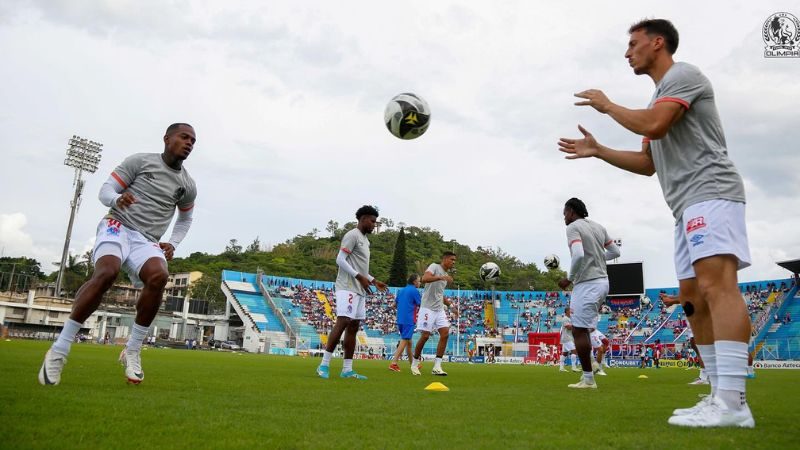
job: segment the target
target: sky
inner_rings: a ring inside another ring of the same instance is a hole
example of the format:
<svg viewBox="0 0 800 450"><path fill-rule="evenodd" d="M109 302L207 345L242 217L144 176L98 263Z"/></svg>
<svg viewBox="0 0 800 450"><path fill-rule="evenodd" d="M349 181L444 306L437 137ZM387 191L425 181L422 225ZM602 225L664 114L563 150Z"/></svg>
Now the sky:
<svg viewBox="0 0 800 450"><path fill-rule="evenodd" d="M567 199L578 196L587 204L590 216L623 242L620 262L644 261L646 287L676 286L673 258L673 219L655 178L629 174L595 159L567 161L557 149L558 137L577 137L579 122L610 148L639 150L641 139L594 109L574 106L574 93L591 88L603 90L612 101L630 108L646 108L655 86L649 77L634 75L624 58L630 25L645 16L671 19L681 34L675 59L696 65L712 80L731 158L744 178L747 195L747 222L753 265L739 273L742 282L790 276L774 262L800 257L797 227L800 208L800 156L797 137L800 59L764 58L763 24L771 14L784 10L800 17L800 3L768 1L485 2L407 1L399 9L384 2L350 1L337 2L32 0L0 3L0 155L0 250L3 256L31 256L42 262L47 273L60 258L68 221L74 171L63 164L68 139L74 134L104 143L99 171L88 176L69 249L81 254L92 248L97 224L107 210L96 198L100 188L116 165L133 152L162 152L164 129L172 122L192 123L199 139L185 166L199 186L193 225L175 256L221 252L232 237L246 245L258 237L263 244L275 244L333 221L350 222L359 206L372 203L394 222L436 228L446 237L468 245L499 248L525 262L537 262L552 252L569 261L561 208ZM382 124L385 103L400 92L413 92L427 100L433 113L427 134L410 142L393 137Z"/></svg>

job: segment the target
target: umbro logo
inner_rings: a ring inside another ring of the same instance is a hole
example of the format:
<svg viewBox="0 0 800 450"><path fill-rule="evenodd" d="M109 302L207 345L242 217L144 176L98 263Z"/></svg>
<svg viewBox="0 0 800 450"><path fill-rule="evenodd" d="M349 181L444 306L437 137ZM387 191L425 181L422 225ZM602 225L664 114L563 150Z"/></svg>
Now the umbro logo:
<svg viewBox="0 0 800 450"><path fill-rule="evenodd" d="M150 181L154 181L155 179L155 178L153 174L149 172L145 172L144 174L143 172L143 177L149 180Z"/></svg>

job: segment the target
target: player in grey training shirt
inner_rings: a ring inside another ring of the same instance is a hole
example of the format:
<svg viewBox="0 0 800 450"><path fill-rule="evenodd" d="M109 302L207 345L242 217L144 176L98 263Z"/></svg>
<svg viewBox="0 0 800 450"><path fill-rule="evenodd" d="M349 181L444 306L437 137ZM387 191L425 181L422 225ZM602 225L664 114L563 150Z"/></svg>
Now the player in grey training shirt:
<svg viewBox="0 0 800 450"><path fill-rule="evenodd" d="M379 213L376 207L365 205L356 211L357 227L344 235L336 261L339 268L335 284L336 294L336 309L337 319L328 337L321 364L317 368L318 377L329 379L329 367L333 354L343 334L344 361L340 377L364 380L367 378L355 372L352 367L357 335L361 321L366 317L366 296L371 294L371 284L384 292L388 285L377 280L369 274L370 244L366 236L374 231Z"/></svg>
<svg viewBox="0 0 800 450"><path fill-rule="evenodd" d="M591 89L574 95L582 99L575 105L588 106L608 115L625 128L644 137L641 151L619 151L600 145L589 132L579 125L582 139L561 138L559 146L569 159L596 157L624 170L648 176L657 174L665 199L675 218L675 262L679 285L679 299L688 319L712 385L712 394L691 408L675 409L667 423L690 427L754 427L755 423L745 397L750 319L737 285L737 270L748 266L750 262L745 220L745 196L742 180L727 154L727 145L715 103L715 94L708 79L694 66L672 60L679 43L677 31L671 22L661 19L648 19L635 24L628 30L630 37L625 56L636 75L646 74L655 82L655 92L647 109L632 110L611 102L602 91Z"/></svg>
<svg viewBox="0 0 800 450"><path fill-rule="evenodd" d="M100 223L93 255L95 267L91 278L78 289L70 316L56 341L47 353L39 374L39 382L44 385L57 385L71 345L86 320L98 307L104 294L112 285L123 267L135 283L142 283L143 288L136 306L137 312L128 342L120 357L128 381L137 384L144 380L140 356L141 345L160 306L164 288L169 276L167 261L172 259L175 249L188 232L196 193L195 184L182 164L193 150L196 138L194 129L189 124L177 123L169 126L163 138L164 150L159 154L138 154L130 157L117 167L102 188L99 196L102 203L112 209ZM159 242L175 213L177 206L179 213L169 242Z"/></svg>
<svg viewBox="0 0 800 450"><path fill-rule="evenodd" d="M601 225L588 219L588 211L581 199L571 198L566 203L563 210L564 220L567 227L567 241L571 256L571 264L569 277L559 281L559 288L566 289L570 284L574 284L569 306L575 348L583 370L583 375L579 383L569 384L570 388L596 388L593 371L590 334L597 326L599 318L599 308L607 296L609 287L605 262L620 256L619 248L609 236L605 228Z"/></svg>
<svg viewBox="0 0 800 450"><path fill-rule="evenodd" d="M422 276L422 282L426 284L422 297L420 309L417 316L417 329L422 334L416 345L411 368L412 375L420 375L421 354L425 344L434 330L438 330L439 338L432 374L439 376L447 376L446 372L442 370L441 364L448 341L450 324L444 306L450 307L451 302L444 298L444 291L448 283L452 283L453 279L448 273L454 266L456 261L456 254L447 250L443 255L440 263L431 263Z"/></svg>

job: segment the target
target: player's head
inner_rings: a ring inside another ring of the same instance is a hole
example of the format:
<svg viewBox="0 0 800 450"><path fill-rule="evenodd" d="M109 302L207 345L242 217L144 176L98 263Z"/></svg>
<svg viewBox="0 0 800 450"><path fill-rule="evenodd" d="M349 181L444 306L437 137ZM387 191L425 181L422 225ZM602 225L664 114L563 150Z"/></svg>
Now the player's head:
<svg viewBox="0 0 800 450"><path fill-rule="evenodd" d="M442 267L446 270L450 270L455 265L456 259L456 253L449 251L445 251L442 256L441 263Z"/></svg>
<svg viewBox="0 0 800 450"><path fill-rule="evenodd" d="M195 132L192 126L186 123L173 123L167 128L163 139L165 144L164 152L170 154L180 161L185 160L191 152L196 141L196 137Z"/></svg>
<svg viewBox="0 0 800 450"><path fill-rule="evenodd" d="M413 274L411 275L410 275L407 281L407 284L412 285L416 286L414 287L419 287L420 285L420 278L417 274Z"/></svg>
<svg viewBox="0 0 800 450"><path fill-rule="evenodd" d="M644 19L632 25L628 30L630 37L625 57L637 75L648 73L657 59L664 57L671 58L678 48L679 38L678 31L670 21L663 19Z"/></svg>
<svg viewBox="0 0 800 450"><path fill-rule="evenodd" d="M565 224L568 225L576 220L588 217L588 212L584 203L580 199L576 198L571 198L565 204L563 212Z"/></svg>
<svg viewBox="0 0 800 450"><path fill-rule="evenodd" d="M357 228L364 234L369 234L374 230L379 214L378 210L376 207L369 205L364 205L357 210L355 215L358 222Z"/></svg>

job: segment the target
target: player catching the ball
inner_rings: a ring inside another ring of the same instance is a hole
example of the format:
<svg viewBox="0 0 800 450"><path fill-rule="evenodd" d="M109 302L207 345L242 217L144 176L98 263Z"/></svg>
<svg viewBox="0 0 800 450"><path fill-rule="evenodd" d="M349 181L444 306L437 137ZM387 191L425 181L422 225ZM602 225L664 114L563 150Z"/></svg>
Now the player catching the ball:
<svg viewBox="0 0 800 450"><path fill-rule="evenodd" d="M751 265L745 221L745 193L742 179L728 156L726 142L710 81L693 65L672 60L678 45L678 32L670 21L659 19L639 21L628 29L630 36L625 56L636 75L646 74L655 82L655 91L648 108L635 111L611 102L601 90L592 89L574 94L582 100L575 105L592 107L643 138L641 151L625 151L613 150L598 143L588 131L579 126L583 139L560 139L560 150L569 154L568 159L596 157L624 170L648 176L657 175L666 201L673 213L676 223L674 230L676 272L679 280L679 297L690 324L715 392L711 398L702 400L693 408L676 410L667 422L674 425L692 427L754 427L755 423L746 401L745 384L751 323L737 283L737 271Z"/></svg>
<svg viewBox="0 0 800 450"><path fill-rule="evenodd" d="M366 236L374 230L379 213L375 207L366 205L356 210L357 227L349 231L343 236L336 262L339 268L335 283L337 319L328 337L326 347L321 364L317 368L318 377L329 379L329 367L333 354L343 334L344 361L340 377L365 380L368 378L355 372L352 367L357 335L361 321L366 318L366 296L371 293L371 284L384 292L388 285L377 280L369 274L370 251L370 243Z"/></svg>
<svg viewBox="0 0 800 450"><path fill-rule="evenodd" d="M597 326L599 318L599 309L608 294L609 284L607 274L606 261L620 256L620 249L609 236L605 228L601 225L588 219L588 212L584 203L576 198L571 198L566 203L563 211L565 224L567 225L567 240L571 256L570 276L559 281L559 288L566 289L570 284L574 285L569 306L576 351L584 374L578 383L570 384L569 387L583 389L597 389L593 372L592 348L590 334Z"/></svg>

